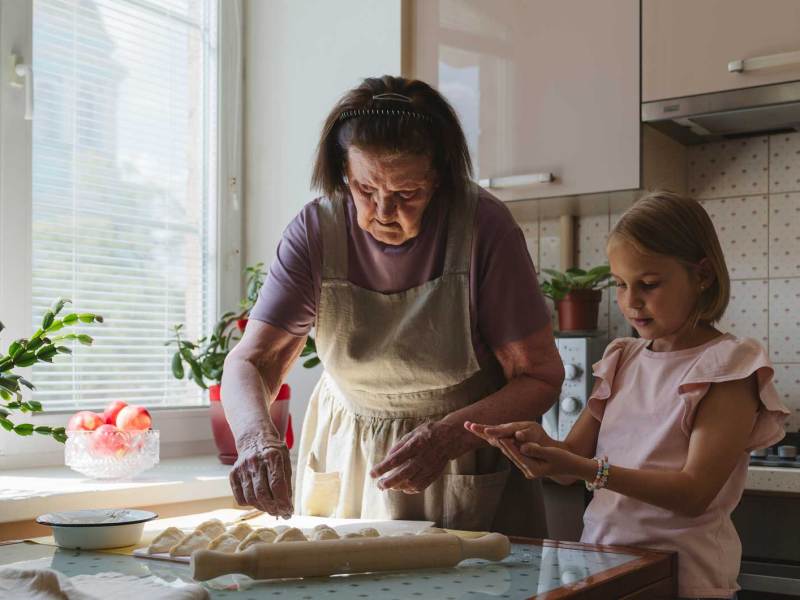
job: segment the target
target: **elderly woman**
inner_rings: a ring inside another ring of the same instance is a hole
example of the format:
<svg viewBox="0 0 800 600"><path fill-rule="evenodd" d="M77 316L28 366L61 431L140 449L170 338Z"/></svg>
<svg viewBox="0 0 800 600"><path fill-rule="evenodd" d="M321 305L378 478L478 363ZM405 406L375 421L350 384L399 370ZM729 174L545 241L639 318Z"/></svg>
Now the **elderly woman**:
<svg viewBox="0 0 800 600"><path fill-rule="evenodd" d="M325 194L307 205L286 229L243 338L225 363L222 397L236 440L239 457L230 475L236 501L281 516L297 513L345 518L430 520L451 529L494 530L536 536L546 533L539 482L525 480L498 451L464 429L463 422L499 423L536 418L556 400L563 375L548 316L522 233L503 204L470 182L471 161L457 116L444 98L424 82L386 76L368 79L347 93L330 112L320 137L312 183ZM282 380L299 354L312 325L316 327L316 346L325 370L311 397L302 431L294 496L288 452L268 412Z"/></svg>

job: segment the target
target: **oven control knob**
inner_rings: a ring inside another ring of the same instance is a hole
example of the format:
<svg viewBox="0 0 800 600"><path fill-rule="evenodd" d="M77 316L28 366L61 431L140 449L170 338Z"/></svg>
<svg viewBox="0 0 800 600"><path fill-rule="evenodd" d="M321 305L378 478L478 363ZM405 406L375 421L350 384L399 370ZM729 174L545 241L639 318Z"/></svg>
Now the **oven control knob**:
<svg viewBox="0 0 800 600"><path fill-rule="evenodd" d="M567 414L573 414L578 412L581 406L580 401L576 398L571 396L567 396L560 401L560 407L561 411Z"/></svg>
<svg viewBox="0 0 800 600"><path fill-rule="evenodd" d="M565 364L564 366L565 376L565 380L571 380L575 379L579 376L580 370L577 365L571 364Z"/></svg>

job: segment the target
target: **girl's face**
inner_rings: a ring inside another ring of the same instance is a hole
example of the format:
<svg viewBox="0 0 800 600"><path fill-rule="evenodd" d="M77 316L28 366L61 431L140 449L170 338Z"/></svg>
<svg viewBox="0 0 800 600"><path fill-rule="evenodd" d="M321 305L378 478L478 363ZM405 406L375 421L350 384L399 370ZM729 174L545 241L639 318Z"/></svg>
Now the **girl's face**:
<svg viewBox="0 0 800 600"><path fill-rule="evenodd" d="M366 153L352 146L348 150L347 166L346 170L350 189L356 208L358 225L380 242L393 245L399 245L419 234L422 218L435 190L435 181L430 158L426 156L383 156Z"/></svg>
<svg viewBox="0 0 800 600"><path fill-rule="evenodd" d="M709 284L708 275L703 273L703 268L688 269L676 259L668 256L643 254L627 241L611 239L607 249L611 271L616 284L617 302L620 309L642 338L653 340L663 338L669 342L675 342L692 328L690 319L701 292Z"/></svg>

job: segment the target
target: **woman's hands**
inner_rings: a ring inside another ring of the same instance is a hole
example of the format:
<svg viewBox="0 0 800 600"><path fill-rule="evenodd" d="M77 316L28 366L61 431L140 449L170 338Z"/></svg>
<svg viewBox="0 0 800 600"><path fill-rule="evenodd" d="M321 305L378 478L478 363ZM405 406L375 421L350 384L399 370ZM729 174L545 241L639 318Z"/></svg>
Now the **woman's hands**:
<svg viewBox="0 0 800 600"><path fill-rule="evenodd" d="M238 504L252 506L270 514L288 518L292 515L293 508L292 504L291 469L288 449L284 443L268 439L263 436L255 436L237 445L238 457L229 476L232 491Z"/></svg>
<svg viewBox="0 0 800 600"><path fill-rule="evenodd" d="M582 477L588 468L590 472L594 462L571 452L558 442L549 437L542 427L537 422L517 422L494 426L489 426L468 422L464 423L466 429L499 449L519 468L528 479L550 476L569 476Z"/></svg>
<svg viewBox="0 0 800 600"><path fill-rule="evenodd" d="M461 430L454 425L441 422L423 423L400 439L390 451L383 461L374 466L370 474L374 479L392 471L393 472L377 482L380 489L392 489L409 493L420 493L439 477L448 461L453 457L449 454L457 443Z"/></svg>

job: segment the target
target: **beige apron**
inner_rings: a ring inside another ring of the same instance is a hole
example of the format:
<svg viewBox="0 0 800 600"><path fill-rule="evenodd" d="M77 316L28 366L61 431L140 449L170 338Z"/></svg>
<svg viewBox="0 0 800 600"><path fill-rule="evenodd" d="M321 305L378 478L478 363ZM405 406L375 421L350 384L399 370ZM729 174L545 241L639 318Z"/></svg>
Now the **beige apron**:
<svg viewBox="0 0 800 600"><path fill-rule="evenodd" d="M495 530L518 535L546 537L540 483L525 480L495 448L485 447L448 462L442 476L420 494L380 490L368 471L386 456L397 441L423 422L437 420L496 391L505 383L499 368L481 369L475 356L471 338L469 303L469 272L474 218L477 198L474 193L450 209L443 276L401 293L384 294L355 286L347 280L347 235L344 203L324 200L319 204L323 257L321 292L316 331L316 348L325 370L312 395L302 429L294 500L300 514L345 518L431 520L446 528L473 530Z"/></svg>

